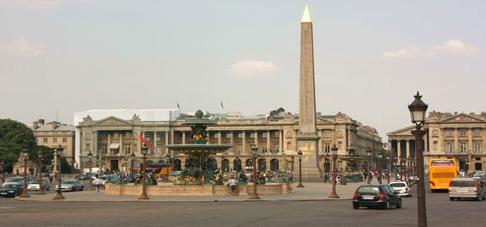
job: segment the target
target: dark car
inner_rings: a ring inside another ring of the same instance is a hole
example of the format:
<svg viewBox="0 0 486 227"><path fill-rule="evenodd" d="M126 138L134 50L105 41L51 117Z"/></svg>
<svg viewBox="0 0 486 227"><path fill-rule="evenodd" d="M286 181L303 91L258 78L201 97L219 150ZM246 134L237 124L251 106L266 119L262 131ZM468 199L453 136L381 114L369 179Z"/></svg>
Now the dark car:
<svg viewBox="0 0 486 227"><path fill-rule="evenodd" d="M22 192L22 188L16 185L12 184L7 184L9 185L6 185L1 188L0 189L0 196L3 197L14 197L21 194Z"/></svg>
<svg viewBox="0 0 486 227"><path fill-rule="evenodd" d="M390 186L386 185L364 185L359 187L358 187L353 197L352 205L354 209L358 209L361 207L369 207L367 208L373 207L387 209L392 208L390 207L401 208L402 206L402 200L398 195Z"/></svg>

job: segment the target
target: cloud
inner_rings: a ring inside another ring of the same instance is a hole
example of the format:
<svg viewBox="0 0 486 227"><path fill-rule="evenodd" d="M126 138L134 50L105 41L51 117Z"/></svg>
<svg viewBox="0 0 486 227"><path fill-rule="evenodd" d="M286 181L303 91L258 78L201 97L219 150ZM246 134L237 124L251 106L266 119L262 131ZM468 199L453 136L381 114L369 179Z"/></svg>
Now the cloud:
<svg viewBox="0 0 486 227"><path fill-rule="evenodd" d="M478 49L473 46L469 45L466 44L461 41L457 40L451 40L444 42L441 44L433 47L432 50L436 52L437 53L443 53L462 54L469 55L478 53Z"/></svg>
<svg viewBox="0 0 486 227"><path fill-rule="evenodd" d="M44 48L38 45L36 45L24 38L20 38L9 42L0 42L0 51L4 52L5 53L19 57L30 57L40 55L44 53Z"/></svg>
<svg viewBox="0 0 486 227"><path fill-rule="evenodd" d="M268 61L248 60L244 60L230 65L230 71L235 74L241 76L250 76L269 75L273 74L277 69L277 68L273 63Z"/></svg>
<svg viewBox="0 0 486 227"><path fill-rule="evenodd" d="M451 56L458 56L473 55L478 53L479 51L476 47L464 43L464 42L457 40L449 40L434 46L430 48L424 50L414 46L412 46L394 51L386 51L382 53L382 58L389 59L410 59L428 57L432 57L448 55Z"/></svg>

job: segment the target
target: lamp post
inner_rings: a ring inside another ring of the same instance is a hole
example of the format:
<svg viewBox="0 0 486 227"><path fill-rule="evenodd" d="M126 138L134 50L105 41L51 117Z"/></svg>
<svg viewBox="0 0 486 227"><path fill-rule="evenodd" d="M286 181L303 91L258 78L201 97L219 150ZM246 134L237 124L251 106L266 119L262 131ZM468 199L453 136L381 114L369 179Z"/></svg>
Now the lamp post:
<svg viewBox="0 0 486 227"><path fill-rule="evenodd" d="M336 192L336 167L337 153L338 149L335 144L334 144L332 148L331 147L332 155L332 191L328 198L339 198L339 197Z"/></svg>
<svg viewBox="0 0 486 227"><path fill-rule="evenodd" d="M425 130L421 128L424 126L426 113L428 106L421 100L421 96L418 91L414 97L414 101L408 106L411 116L411 120L415 125L415 129L411 132L415 136L416 164L418 172L417 193L418 215L418 227L426 227L427 225L426 205L425 194L424 171L424 158L423 154L424 148L424 142L423 138L425 134Z"/></svg>
<svg viewBox="0 0 486 227"><path fill-rule="evenodd" d="M38 168L37 175L37 179L39 183L39 190L37 194L41 195L45 194L44 190L45 190L43 185L42 170L42 164L43 158L41 152L42 151L38 151L38 165L37 170Z"/></svg>
<svg viewBox="0 0 486 227"><path fill-rule="evenodd" d="M391 169L390 156L386 156L386 167L387 171L386 169L387 173L386 178L388 185L390 182L390 177Z"/></svg>
<svg viewBox="0 0 486 227"><path fill-rule="evenodd" d="M90 150L87 155L88 156L89 168L89 190L91 191L93 190L93 186L92 171L92 158L93 154Z"/></svg>
<svg viewBox="0 0 486 227"><path fill-rule="evenodd" d="M27 191L28 191L28 167L27 169L28 161L28 156L27 151L24 151L23 155L22 153L22 157L24 164L24 177L23 190L21 195L19 196L22 197L30 197L30 196Z"/></svg>
<svg viewBox="0 0 486 227"><path fill-rule="evenodd" d="M367 179L367 184L370 184L371 182L371 176L370 178L371 172L371 161L372 151L368 149L366 152L366 154L368 158L368 175L366 179Z"/></svg>
<svg viewBox="0 0 486 227"><path fill-rule="evenodd" d="M130 176L131 180L133 180L134 176L134 169L133 171L134 167L135 155L133 151L130 156L131 160Z"/></svg>
<svg viewBox="0 0 486 227"><path fill-rule="evenodd" d="M149 198L147 194L147 179L146 168L146 164L148 152L148 148L145 144L142 149L143 151L143 157L142 170L143 178L142 189L142 193L138 199L141 200L148 200Z"/></svg>
<svg viewBox="0 0 486 227"><path fill-rule="evenodd" d="M377 157L378 173L378 180L379 184L382 184L382 163L383 155L380 151L380 153L378 153Z"/></svg>
<svg viewBox="0 0 486 227"><path fill-rule="evenodd" d="M62 195L61 182L62 184L61 171L61 156L63 149L59 144L59 147L55 149L54 148L55 154L55 158L56 156L58 166L57 175L57 191L56 196L52 199L57 200L61 200L66 198Z"/></svg>
<svg viewBox="0 0 486 227"><path fill-rule="evenodd" d="M257 192L257 174L256 170L257 166L256 164L258 156L258 147L255 146L257 145L252 145L251 148L252 155L253 173L252 172L253 178L253 189L250 199L260 199L260 198Z"/></svg>
<svg viewBox="0 0 486 227"><path fill-rule="evenodd" d="M296 186L300 188L304 187L302 183L302 159L303 153L299 150L297 155L299 160L299 184Z"/></svg>

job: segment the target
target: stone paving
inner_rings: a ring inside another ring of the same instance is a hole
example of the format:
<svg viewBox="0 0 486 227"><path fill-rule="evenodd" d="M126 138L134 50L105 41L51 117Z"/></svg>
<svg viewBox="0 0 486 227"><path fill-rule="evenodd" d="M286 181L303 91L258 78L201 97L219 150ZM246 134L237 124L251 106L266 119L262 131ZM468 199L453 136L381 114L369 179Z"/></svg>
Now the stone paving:
<svg viewBox="0 0 486 227"><path fill-rule="evenodd" d="M328 196L330 195L332 188L330 183L316 182L304 182L304 188L297 188L297 183L291 184L291 193L278 195L260 195L260 200L271 201L292 201L321 200L336 200L351 199L357 186L364 184L363 182L359 183L349 183L346 185L337 185L336 188L337 194L341 197L338 199L329 199ZM63 194L66 199L61 201L111 201L115 202L126 201L143 201L145 200L140 200L135 196L123 196L105 195L102 191L98 192L94 191L84 191L82 192L65 192ZM148 201L206 201L230 201L254 201L249 199L249 196L231 196L226 196L151 196ZM47 194L45 195L31 195L31 197L25 198L16 197L17 200L40 201L51 201L55 194Z"/></svg>

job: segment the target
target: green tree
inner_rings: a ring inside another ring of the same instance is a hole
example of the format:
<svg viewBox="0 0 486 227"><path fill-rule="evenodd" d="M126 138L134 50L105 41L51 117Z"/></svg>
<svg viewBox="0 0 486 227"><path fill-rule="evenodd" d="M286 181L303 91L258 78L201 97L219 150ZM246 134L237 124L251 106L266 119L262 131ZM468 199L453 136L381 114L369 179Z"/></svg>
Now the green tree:
<svg viewBox="0 0 486 227"><path fill-rule="evenodd" d="M13 120L7 119L0 119L0 158L4 163L4 171L11 172L13 165L17 160L21 151L26 150L29 154L29 156L32 160L36 155L36 140L31 129L24 124Z"/></svg>
<svg viewBox="0 0 486 227"><path fill-rule="evenodd" d="M40 153L42 157L42 167L43 165L42 171L45 172L46 172L51 169L49 168L51 167L54 156L54 149L46 146L40 145L36 147L37 154L39 154Z"/></svg>

